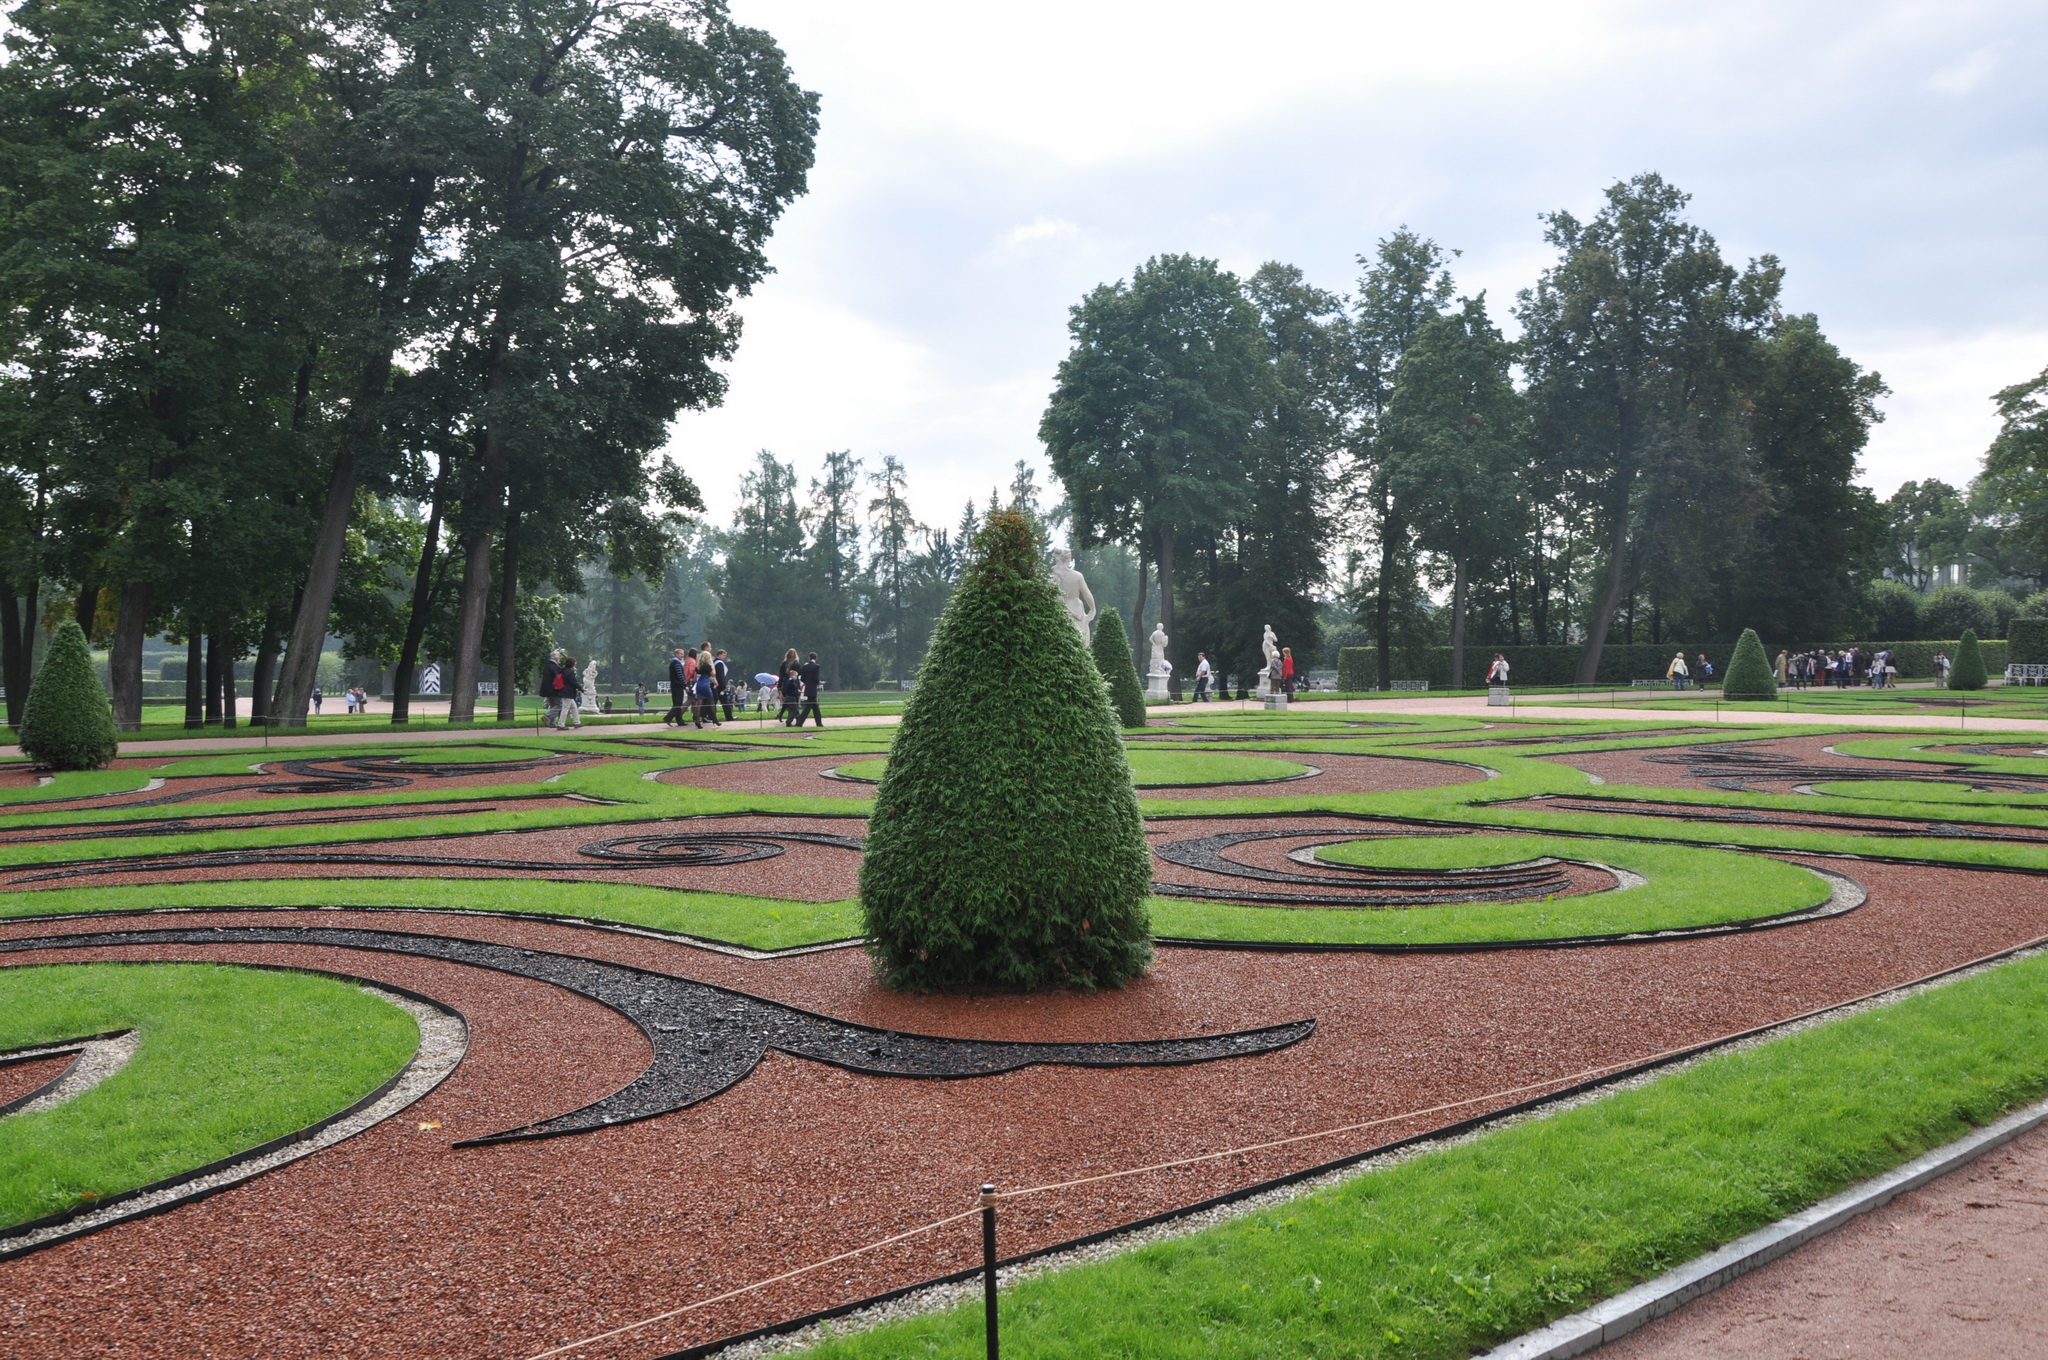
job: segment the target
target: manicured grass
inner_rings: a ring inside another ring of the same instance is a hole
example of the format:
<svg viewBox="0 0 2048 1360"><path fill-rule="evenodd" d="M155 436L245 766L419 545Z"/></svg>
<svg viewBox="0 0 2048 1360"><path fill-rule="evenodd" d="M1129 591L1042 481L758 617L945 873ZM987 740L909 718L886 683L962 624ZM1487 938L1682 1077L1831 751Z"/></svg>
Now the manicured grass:
<svg viewBox="0 0 2048 1360"><path fill-rule="evenodd" d="M611 921L676 932L766 950L851 938L861 933L858 905L851 899L825 903L692 892L624 884L539 882L533 880L348 879L291 878L48 890L0 894L0 918L91 912L142 911L166 907L343 906L510 911Z"/></svg>
<svg viewBox="0 0 2048 1360"><path fill-rule="evenodd" d="M160 963L0 967L0 1050L131 1028L139 1032L141 1046L125 1068L84 1094L51 1110L0 1119L0 1226L22 1222L173 1175L302 1128L355 1102L398 1071L417 1049L418 1029L413 1017L347 982L315 975L217 965Z"/></svg>
<svg viewBox="0 0 2048 1360"><path fill-rule="evenodd" d="M1648 881L1642 886L1608 892L1521 902L1475 902L1404 908L1300 908L1254 907L1179 898L1151 899L1154 933L1169 937L1270 942L1435 945L1504 940L1537 940L1720 924L1799 910L1827 900L1832 885L1804 868L1768 858L1670 845L1555 837L1479 836L1468 838L1421 837L1357 842L1319 852L1332 859L1404 867L1466 867L1519 862L1544 855L1609 864L1640 874Z"/></svg>
<svg viewBox="0 0 2048 1360"><path fill-rule="evenodd" d="M0 790L0 806L31 804L44 801L70 799L131 791L142 788L153 775L149 771L131 768L60 772L49 776L51 783ZM16 768L27 769L25 762Z"/></svg>
<svg viewBox="0 0 2048 1360"><path fill-rule="evenodd" d="M1972 789L1965 774L1951 783L1912 780L1890 781L1830 781L1812 785L1818 795L1882 803L1899 802L2018 807L2048 810L2048 794L1993 789L1981 791Z"/></svg>
<svg viewBox="0 0 2048 1360"><path fill-rule="evenodd" d="M1207 784L1276 781L1307 773L1308 766L1295 762L1225 752L1136 749L1125 752L1137 788L1189 786ZM837 768L843 773L856 778L879 780L888 763L886 758L856 761Z"/></svg>
<svg viewBox="0 0 2048 1360"><path fill-rule="evenodd" d="M1019 1284L1002 1301L1002 1350L1011 1358L1105 1356L1126 1360L1281 1360L1464 1357L1615 1293L1978 1127L2048 1089L2048 961L2037 958L1746 1050L1718 1056L1644 1087L1437 1151L1211 1229ZM973 1359L984 1353L979 1302L825 1343L808 1353L822 1360ZM1033 1215L1053 1207L1027 1199L1006 1213Z"/></svg>

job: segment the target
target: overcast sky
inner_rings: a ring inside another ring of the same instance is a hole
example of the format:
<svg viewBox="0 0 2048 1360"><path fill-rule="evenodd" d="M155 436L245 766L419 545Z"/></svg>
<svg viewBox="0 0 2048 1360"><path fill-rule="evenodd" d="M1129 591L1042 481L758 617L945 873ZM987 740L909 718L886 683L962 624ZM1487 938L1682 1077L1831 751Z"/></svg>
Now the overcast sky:
<svg viewBox="0 0 2048 1360"><path fill-rule="evenodd" d="M1865 459L1865 481L1885 495L1906 479L1969 480L1996 425L1988 395L2048 367L2048 5L2032 2L1858 3L1232 3L1039 0L1026 6L790 0L733 0L735 17L771 31L823 106L816 170L769 248L777 272L745 303L746 330L724 407L680 420L671 447L699 481L715 521L729 520L744 464L768 447L808 478L827 449L903 459L918 516L945 525L1026 457L1048 478L1035 429L1067 342L1067 308L1157 252L1197 252L1243 275L1267 260L1289 261L1329 290L1352 291L1359 255L1404 223L1455 250L1460 291L1486 291L1498 319L1549 260L1537 214L1562 207L1587 216L1614 180L1655 169L1693 195L1692 214L1737 262L1768 251L1785 262L1787 307L1817 313L1829 336L1893 388Z"/></svg>

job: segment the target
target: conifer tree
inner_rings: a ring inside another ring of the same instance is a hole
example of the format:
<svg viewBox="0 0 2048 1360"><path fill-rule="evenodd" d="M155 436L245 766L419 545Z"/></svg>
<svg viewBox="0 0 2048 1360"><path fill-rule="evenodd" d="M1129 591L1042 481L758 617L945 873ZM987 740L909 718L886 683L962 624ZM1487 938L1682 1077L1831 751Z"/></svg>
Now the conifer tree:
<svg viewBox="0 0 2048 1360"><path fill-rule="evenodd" d="M1975 630L1965 629L1961 633L1956 656L1950 668L1947 686L1951 691L1973 691L1983 689L1987 682L1987 674Z"/></svg>
<svg viewBox="0 0 2048 1360"><path fill-rule="evenodd" d="M25 703L19 735L22 751L41 766L64 771L97 769L116 755L118 740L108 697L98 677L84 633L75 620L66 620L57 630Z"/></svg>
<svg viewBox="0 0 2048 1360"><path fill-rule="evenodd" d="M1022 514L993 511L975 537L973 562L939 622L877 793L859 878L866 929L884 981L902 989L1093 987L1117 985L1142 972L1152 956L1145 902L1151 863L1110 697L1041 560L1038 542Z"/></svg>
<svg viewBox="0 0 2048 1360"><path fill-rule="evenodd" d="M1133 653L1123 619L1115 609L1104 609L1099 612L1094 625L1092 649L1095 662L1107 685L1111 703L1122 725L1127 728L1142 727L1146 724L1146 705L1143 691L1139 685Z"/></svg>
<svg viewBox="0 0 2048 1360"><path fill-rule="evenodd" d="M1740 636L1723 683L1723 698L1731 701L1744 700L1776 700L1777 686L1773 669L1755 630L1746 628Z"/></svg>

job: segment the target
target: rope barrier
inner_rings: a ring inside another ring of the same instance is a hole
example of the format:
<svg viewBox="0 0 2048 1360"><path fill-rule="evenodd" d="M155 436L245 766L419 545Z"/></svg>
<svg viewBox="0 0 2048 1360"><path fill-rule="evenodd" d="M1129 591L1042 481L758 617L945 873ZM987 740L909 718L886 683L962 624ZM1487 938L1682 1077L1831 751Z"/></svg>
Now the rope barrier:
<svg viewBox="0 0 2048 1360"><path fill-rule="evenodd" d="M1651 1065L1737 1040L1763 1029L1778 1029L2048 944L2046 935L1845 1000L1829 1003L1776 1021L1671 1048L1643 1057L1631 1058L1468 1098L1285 1138L1054 1183L1000 1192L984 1184L973 1208L727 1292L532 1355L527 1360L547 1360L770 1286L978 1215L990 1214L999 1202L1282 1147L1401 1122L1525 1094L1545 1088L1594 1080L1603 1074Z"/></svg>

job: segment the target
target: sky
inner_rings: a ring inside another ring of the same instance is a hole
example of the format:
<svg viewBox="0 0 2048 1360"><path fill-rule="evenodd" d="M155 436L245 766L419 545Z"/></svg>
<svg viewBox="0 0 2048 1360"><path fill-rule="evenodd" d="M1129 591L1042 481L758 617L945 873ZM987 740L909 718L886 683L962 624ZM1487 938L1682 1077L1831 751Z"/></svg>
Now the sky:
<svg viewBox="0 0 2048 1360"><path fill-rule="evenodd" d="M1997 427L1990 394L2048 368L2048 4L2003 2L1597 3L1144 3L1050 0L1012 7L885 0L731 0L735 18L770 31L822 105L816 169L769 246L776 271L742 305L745 328L723 407L679 419L669 447L702 487L712 520L727 523L754 451L769 448L809 481L826 450L851 449L871 470L888 454L903 461L916 514L948 526L1026 458L1050 481L1036 428L1066 346L1069 307L1157 253L1195 252L1241 274L1278 259L1337 293L1355 289L1359 256L1404 224L1454 250L1460 292L1481 292L1510 334L1512 297L1554 259L1538 216L1559 209L1590 216L1611 183L1653 169L1693 195L1689 213L1736 262L1769 252L1784 262L1786 309L1817 314L1830 338L1889 385L1861 478L1883 496L1911 478L1967 483Z"/></svg>

